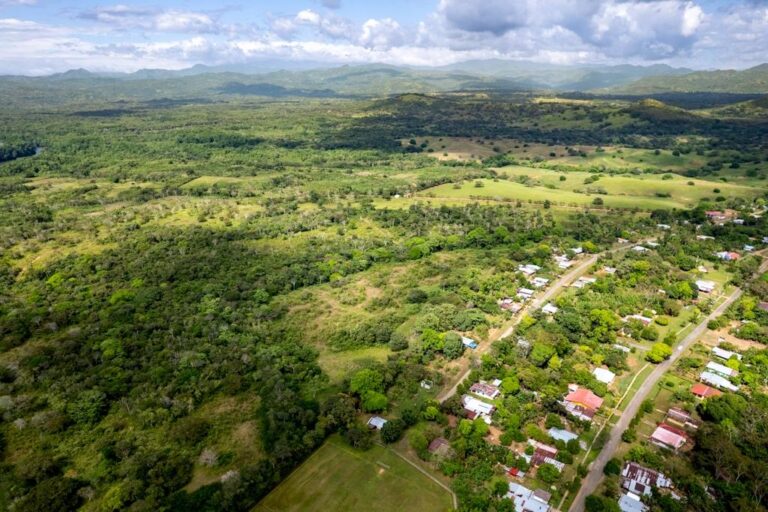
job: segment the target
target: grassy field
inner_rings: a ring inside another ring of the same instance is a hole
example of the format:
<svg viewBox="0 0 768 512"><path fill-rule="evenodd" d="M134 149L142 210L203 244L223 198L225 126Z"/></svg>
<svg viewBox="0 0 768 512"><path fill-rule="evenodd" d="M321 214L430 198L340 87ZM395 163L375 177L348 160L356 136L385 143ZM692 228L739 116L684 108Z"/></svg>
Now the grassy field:
<svg viewBox="0 0 768 512"><path fill-rule="evenodd" d="M338 438L332 438L256 506L255 512L299 512L365 510L369 512L408 511L443 511L452 509L451 497L449 493L386 448L377 445L366 452L356 451L346 445Z"/></svg>

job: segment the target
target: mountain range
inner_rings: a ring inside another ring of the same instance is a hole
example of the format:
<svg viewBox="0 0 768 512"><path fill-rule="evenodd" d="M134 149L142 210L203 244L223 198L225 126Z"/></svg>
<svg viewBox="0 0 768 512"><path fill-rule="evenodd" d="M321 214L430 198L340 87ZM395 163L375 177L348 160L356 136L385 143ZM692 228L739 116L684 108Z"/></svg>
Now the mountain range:
<svg viewBox="0 0 768 512"><path fill-rule="evenodd" d="M264 61L256 63L210 67L202 65L180 70L145 69L132 73L94 73L83 69L42 77L0 76L0 102L51 105L89 101L147 101L160 99L215 99L231 95L252 95L272 97L378 97L407 92L423 93L468 90L586 92L604 95L646 95L695 92L753 94L768 94L768 63L741 71L729 70L699 71L662 65L645 66L625 65L588 65L571 66L507 60L477 60L439 67L402 67L380 64L352 65L329 67L313 62Z"/></svg>

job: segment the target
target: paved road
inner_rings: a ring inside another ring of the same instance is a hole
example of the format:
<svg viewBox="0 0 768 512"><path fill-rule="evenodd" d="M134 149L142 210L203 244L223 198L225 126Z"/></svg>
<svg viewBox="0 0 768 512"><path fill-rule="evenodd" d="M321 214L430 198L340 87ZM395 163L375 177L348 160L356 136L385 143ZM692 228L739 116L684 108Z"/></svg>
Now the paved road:
<svg viewBox="0 0 768 512"><path fill-rule="evenodd" d="M607 253L603 253L595 254L580 262L574 267L552 284L541 296L530 301L522 310L518 312L512 324L506 329L475 350L474 355L481 356L489 351L494 341L510 336L516 327L528 311L535 311L544 305L564 288L587 271L599 258ZM468 368L461 376L454 386L449 389L442 392L437 396L437 400L442 403L451 397L456 393L459 386L464 382L471 372L471 368Z"/></svg>
<svg viewBox="0 0 768 512"><path fill-rule="evenodd" d="M621 440L622 433L627 429L630 422L637 413L642 403L664 373L666 373L680 356L693 343L706 331L708 322L725 312L727 308L741 296L743 292L737 288L727 298L722 304L700 322L693 331L686 336L676 348L670 358L657 366L640 387L628 405L611 431L608 440L590 467L589 473L582 481L582 485L575 499L570 508L570 512L584 512L586 497L595 492L603 477L603 469L618 447Z"/></svg>

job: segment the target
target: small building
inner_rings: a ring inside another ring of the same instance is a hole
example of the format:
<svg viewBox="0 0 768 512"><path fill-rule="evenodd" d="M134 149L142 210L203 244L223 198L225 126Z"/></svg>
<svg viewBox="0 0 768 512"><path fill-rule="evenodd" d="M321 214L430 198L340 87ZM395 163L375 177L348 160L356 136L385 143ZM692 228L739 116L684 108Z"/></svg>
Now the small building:
<svg viewBox="0 0 768 512"><path fill-rule="evenodd" d="M607 266L606 265L603 269L603 273L604 272L607 274L612 275L616 273L617 269L613 267Z"/></svg>
<svg viewBox="0 0 768 512"><path fill-rule="evenodd" d="M477 395L493 400L500 396L500 391L497 386L492 385L482 381L474 384L470 387L470 392Z"/></svg>
<svg viewBox="0 0 768 512"><path fill-rule="evenodd" d="M724 377L735 377L738 373L737 371L727 366L715 362L709 361L706 366L707 370L720 375Z"/></svg>
<svg viewBox="0 0 768 512"><path fill-rule="evenodd" d="M549 279L541 277L535 277L531 282L532 285L536 288L541 288L545 286L549 283Z"/></svg>
<svg viewBox="0 0 768 512"><path fill-rule="evenodd" d="M665 423L661 423L650 436L651 442L657 446L675 451L679 450L684 445L687 443L688 439L684 431Z"/></svg>
<svg viewBox="0 0 768 512"><path fill-rule="evenodd" d="M580 246L571 249L571 252L576 255L579 255L583 253L583 248Z"/></svg>
<svg viewBox="0 0 768 512"><path fill-rule="evenodd" d="M752 245L746 244L743 247L743 251L748 252L753 252L755 249L756 248Z"/></svg>
<svg viewBox="0 0 768 512"><path fill-rule="evenodd" d="M530 289L524 288L520 288L517 293L517 297L523 300L527 300L529 299L534 295L535 291Z"/></svg>
<svg viewBox="0 0 768 512"><path fill-rule="evenodd" d="M518 270L527 276L533 275L534 274L540 270L541 270L541 267L536 265L530 264L526 264L524 265L520 265L518 266Z"/></svg>
<svg viewBox="0 0 768 512"><path fill-rule="evenodd" d="M559 310L560 309L550 303L548 303L542 308L542 312L545 314L552 315L556 314Z"/></svg>
<svg viewBox="0 0 768 512"><path fill-rule="evenodd" d="M593 392L585 388L580 388L572 385L572 391L564 398L563 403L566 410L575 417L584 421L591 421L594 416L603 403L603 399L594 394Z"/></svg>
<svg viewBox="0 0 768 512"><path fill-rule="evenodd" d="M449 454L451 450L450 444L445 438L439 437L431 441L428 447L429 452L435 455L441 456L445 456Z"/></svg>
<svg viewBox="0 0 768 512"><path fill-rule="evenodd" d="M522 304L519 303L510 298L505 298L498 301L499 306L502 310L511 312L512 314L519 312L522 308Z"/></svg>
<svg viewBox="0 0 768 512"><path fill-rule="evenodd" d="M551 508L547 501L544 501L544 497L549 493L537 494L533 491L522 485L514 482L509 482L509 490L505 497L513 501L516 512L549 512Z"/></svg>
<svg viewBox="0 0 768 512"><path fill-rule="evenodd" d="M649 251L649 249L641 245L640 245L632 247L632 250L639 253L644 253Z"/></svg>
<svg viewBox="0 0 768 512"><path fill-rule="evenodd" d="M692 394L701 399L703 399L722 395L722 392L718 390L701 383L697 383L692 386L690 390Z"/></svg>
<svg viewBox="0 0 768 512"><path fill-rule="evenodd" d="M667 224L657 224L657 227L658 229L667 230L671 229L671 226Z"/></svg>
<svg viewBox="0 0 768 512"><path fill-rule="evenodd" d="M461 337L461 338L463 345L471 349L476 349L478 346L477 342L471 338L464 336Z"/></svg>
<svg viewBox="0 0 768 512"><path fill-rule="evenodd" d="M686 411L677 407L673 407L668 410L665 418L665 422L692 430L697 430L701 423L695 419Z"/></svg>
<svg viewBox="0 0 768 512"><path fill-rule="evenodd" d="M569 441L578 439L578 435L569 431L564 429L560 429L553 427L546 431L550 437L555 440L561 441L567 444Z"/></svg>
<svg viewBox="0 0 768 512"><path fill-rule="evenodd" d="M596 278L592 277L584 277L582 276L572 283L571 286L578 289L584 288L586 286L592 284L596 282Z"/></svg>
<svg viewBox="0 0 768 512"><path fill-rule="evenodd" d="M607 384L611 384L615 378L616 374L607 369L603 368L595 368L592 373L598 381Z"/></svg>
<svg viewBox="0 0 768 512"><path fill-rule="evenodd" d="M468 395L464 395L462 398L462 403L467 414L470 419L474 419L479 417L484 419L486 423L490 423L490 418L495 411L495 407L491 404L482 401Z"/></svg>
<svg viewBox="0 0 768 512"><path fill-rule="evenodd" d="M705 280L697 280L695 283L697 288L699 292L707 293L711 293L715 289L716 285L713 281Z"/></svg>
<svg viewBox="0 0 768 512"><path fill-rule="evenodd" d="M620 511L623 512L646 512L650 509L647 505L642 502L640 496L636 495L632 493L623 493L618 502Z"/></svg>
<svg viewBox="0 0 768 512"><path fill-rule="evenodd" d="M651 318L638 314L632 314L634 315L629 315L623 318L624 323L625 322L629 322L631 320L636 320L640 322L645 326L646 326L650 325L653 320Z"/></svg>
<svg viewBox="0 0 768 512"><path fill-rule="evenodd" d="M572 262L568 259L568 257L564 255L561 255L554 258L559 268L564 270L572 266Z"/></svg>
<svg viewBox="0 0 768 512"><path fill-rule="evenodd" d="M700 376L700 380L705 383L720 389L723 389L734 392L738 391L739 387L731 383L729 380L722 376L708 371L703 371Z"/></svg>
<svg viewBox="0 0 768 512"><path fill-rule="evenodd" d="M724 261L736 261L740 259L740 254L736 252L730 251L722 251L715 254L720 259Z"/></svg>
<svg viewBox="0 0 768 512"><path fill-rule="evenodd" d="M613 344L612 347L625 353L630 353L631 351L631 349L630 348L620 344Z"/></svg>
<svg viewBox="0 0 768 512"><path fill-rule="evenodd" d="M654 241L647 241L645 245L649 248L655 248L659 247L660 244Z"/></svg>
<svg viewBox="0 0 768 512"><path fill-rule="evenodd" d="M388 420L378 416L373 416L367 421L367 426L371 429L381 430Z"/></svg>
<svg viewBox="0 0 768 512"><path fill-rule="evenodd" d="M621 474L621 487L633 494L640 496L651 496L653 492L653 488L668 488L672 486L672 482L662 473L633 462L628 462L623 468Z"/></svg>
<svg viewBox="0 0 768 512"><path fill-rule="evenodd" d="M712 354L717 357L726 361L734 357L741 362L743 356L735 352L723 349L719 347L712 347Z"/></svg>
<svg viewBox="0 0 768 512"><path fill-rule="evenodd" d="M428 380L422 380L420 383L420 387L424 389L429 390L432 388L433 384L433 382Z"/></svg>
<svg viewBox="0 0 768 512"><path fill-rule="evenodd" d="M715 238L716 237L705 235L697 235L695 239L703 241L708 240L714 240Z"/></svg>
<svg viewBox="0 0 768 512"><path fill-rule="evenodd" d="M544 464L549 464L555 467L560 472L562 472L565 466L562 462L556 460L558 449L555 447L530 439L529 439L527 443L534 447L534 452L530 460L530 465L534 467L538 467Z"/></svg>

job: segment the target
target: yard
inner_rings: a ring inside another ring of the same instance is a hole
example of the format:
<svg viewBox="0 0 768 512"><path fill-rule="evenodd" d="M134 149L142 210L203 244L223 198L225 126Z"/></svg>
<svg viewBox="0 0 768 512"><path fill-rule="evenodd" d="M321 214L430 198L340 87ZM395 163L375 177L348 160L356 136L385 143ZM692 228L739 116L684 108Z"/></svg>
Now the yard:
<svg viewBox="0 0 768 512"><path fill-rule="evenodd" d="M254 508L255 512L265 512L365 510L369 512L410 511L443 511L452 509L452 500L450 494L388 449L377 445L366 452L357 451L346 445L340 438L334 437L327 442Z"/></svg>

